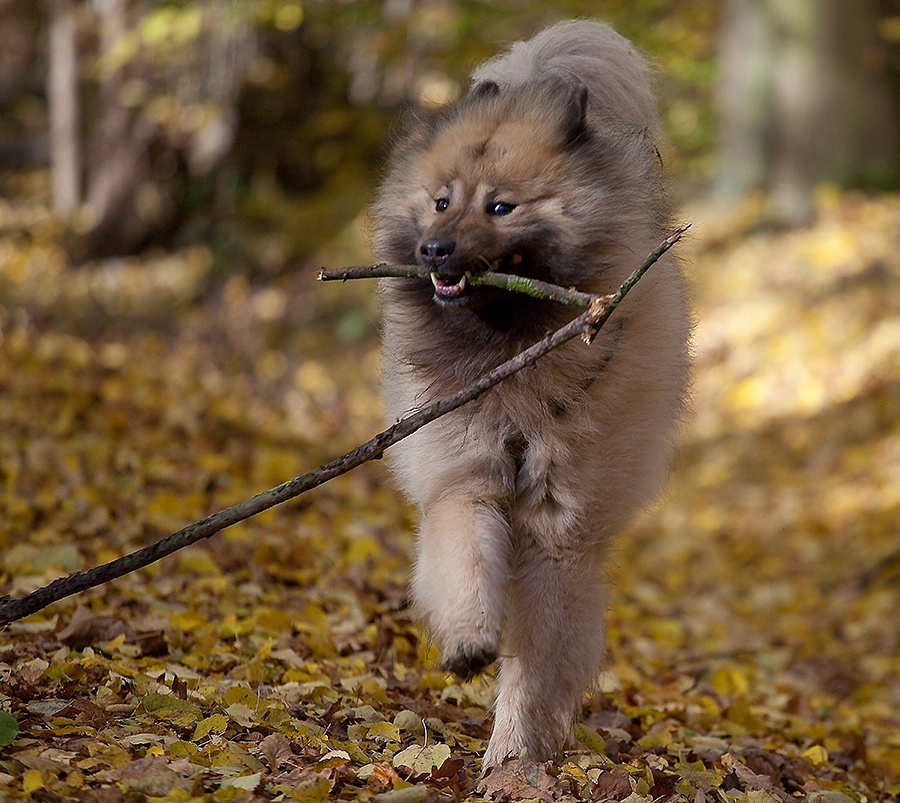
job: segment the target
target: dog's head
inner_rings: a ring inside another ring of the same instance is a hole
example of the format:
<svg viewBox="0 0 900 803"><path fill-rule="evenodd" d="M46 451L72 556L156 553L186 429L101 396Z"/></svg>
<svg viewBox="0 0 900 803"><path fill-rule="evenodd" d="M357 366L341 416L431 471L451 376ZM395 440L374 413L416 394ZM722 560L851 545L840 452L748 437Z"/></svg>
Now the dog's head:
<svg viewBox="0 0 900 803"><path fill-rule="evenodd" d="M583 86L553 81L505 90L491 81L480 84L453 110L422 129L405 163L408 188L404 199L407 223L403 232L405 252L430 273L434 300L446 307L480 306L498 295L467 283L468 276L490 270L550 280L554 278L549 258L565 227L566 208L572 201L571 158L590 139L585 114L588 94Z"/></svg>

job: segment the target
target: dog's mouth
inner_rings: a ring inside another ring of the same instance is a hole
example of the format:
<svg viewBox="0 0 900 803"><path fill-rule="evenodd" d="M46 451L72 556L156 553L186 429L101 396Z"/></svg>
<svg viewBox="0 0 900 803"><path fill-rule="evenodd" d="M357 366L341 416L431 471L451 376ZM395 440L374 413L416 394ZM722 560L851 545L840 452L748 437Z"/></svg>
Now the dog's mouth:
<svg viewBox="0 0 900 803"><path fill-rule="evenodd" d="M467 275L465 274L455 277L451 277L441 276L433 271L430 275L434 290L435 296L440 300L454 300L462 298L466 291L466 283Z"/></svg>
<svg viewBox="0 0 900 803"><path fill-rule="evenodd" d="M440 303L455 305L465 302L474 289L482 289L466 281L472 276L484 271L483 267L477 271L470 271L457 275L443 275L433 271L430 275L431 281L434 287L434 296ZM517 268L521 267L524 257L519 253L514 253L503 256L491 263L486 263L490 272L515 273Z"/></svg>

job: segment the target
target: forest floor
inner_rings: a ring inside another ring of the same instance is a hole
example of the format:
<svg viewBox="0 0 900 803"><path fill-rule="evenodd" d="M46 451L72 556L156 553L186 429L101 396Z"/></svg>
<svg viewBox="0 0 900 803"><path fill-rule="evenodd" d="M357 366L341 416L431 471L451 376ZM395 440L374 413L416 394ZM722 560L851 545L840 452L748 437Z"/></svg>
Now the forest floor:
<svg viewBox="0 0 900 803"><path fill-rule="evenodd" d="M576 735L584 745L555 767L532 768L512 796L545 800L883 802L900 791L900 197L822 193L816 223L796 230L765 229L751 206L725 221L695 209L691 239L680 247L693 289L698 319L693 407L666 496L620 538L610 570L609 660ZM0 801L370 800L410 802L477 798L475 785L491 722L492 677L461 684L437 669L437 657L406 606L412 517L380 464L368 464L308 494L125 578L66 600L0 630ZM209 287L211 258L204 248L68 268L47 210L23 191L18 200L0 201L0 594L20 596L66 573L108 561L311 468L366 440L380 429L373 287L363 282L317 286L313 270L256 287L235 276Z"/></svg>

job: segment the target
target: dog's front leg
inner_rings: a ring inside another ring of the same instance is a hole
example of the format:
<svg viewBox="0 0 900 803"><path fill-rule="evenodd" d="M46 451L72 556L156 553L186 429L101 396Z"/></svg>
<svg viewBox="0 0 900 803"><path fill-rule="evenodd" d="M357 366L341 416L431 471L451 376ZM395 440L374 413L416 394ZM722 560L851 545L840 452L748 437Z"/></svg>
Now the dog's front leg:
<svg viewBox="0 0 900 803"><path fill-rule="evenodd" d="M518 755L526 747L529 760L540 761L557 758L569 739L586 689L597 674L604 652L604 623L605 601L602 554L599 550L572 550L572 554L564 554L534 544L526 547L518 557L511 584L506 640L500 673L494 728L483 764L484 771L501 764L505 757Z"/></svg>
<svg viewBox="0 0 900 803"><path fill-rule="evenodd" d="M447 493L423 510L423 520L417 543L417 556L412 586L414 600L443 656L442 667L467 680L497 659L506 603L506 589L510 568L510 528L506 518L496 503L473 497L471 487Z"/></svg>

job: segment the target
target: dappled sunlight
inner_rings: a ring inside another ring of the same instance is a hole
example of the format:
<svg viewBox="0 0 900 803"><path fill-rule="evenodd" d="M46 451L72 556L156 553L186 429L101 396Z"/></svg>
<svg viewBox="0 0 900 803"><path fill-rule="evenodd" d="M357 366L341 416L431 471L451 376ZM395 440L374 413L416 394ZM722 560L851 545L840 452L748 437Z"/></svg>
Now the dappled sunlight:
<svg viewBox="0 0 900 803"><path fill-rule="evenodd" d="M685 730L722 730L738 744L763 746L825 766L835 761L853 773L865 763L895 790L900 761L896 743L900 634L893 611L898 599L900 492L900 263L900 202L896 196L874 198L829 192L814 226L799 230L755 232L709 243L700 224L688 262L698 298L697 357L693 413L664 504L650 513L620 542L610 617L612 655L623 693L640 696L644 717L660 716L657 699L661 694L675 710L663 732L676 746L692 743ZM668 689L675 678L680 683L675 704Z"/></svg>

